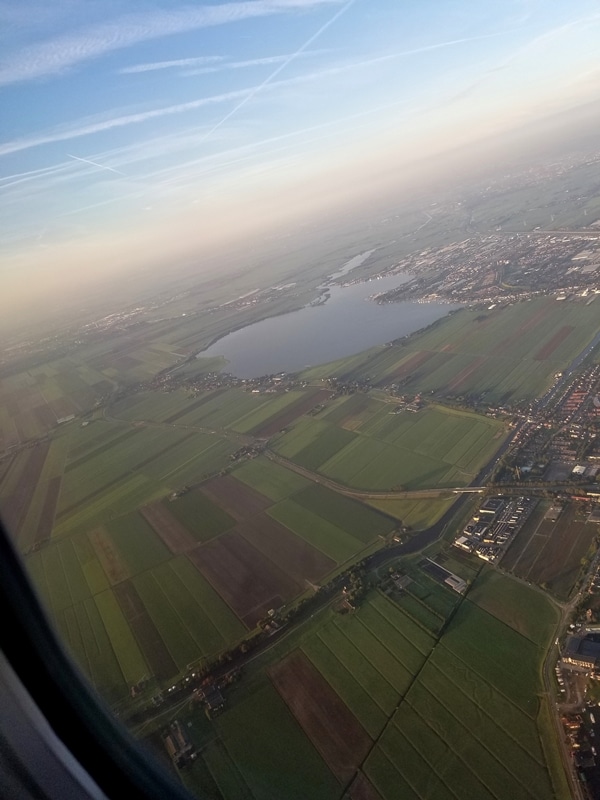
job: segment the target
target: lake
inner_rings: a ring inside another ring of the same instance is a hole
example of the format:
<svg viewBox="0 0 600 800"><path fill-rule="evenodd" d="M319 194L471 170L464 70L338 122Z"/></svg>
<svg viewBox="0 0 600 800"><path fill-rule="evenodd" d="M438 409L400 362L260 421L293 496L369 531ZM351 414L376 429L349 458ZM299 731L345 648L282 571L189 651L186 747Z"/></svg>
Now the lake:
<svg viewBox="0 0 600 800"><path fill-rule="evenodd" d="M241 378L249 378L282 372L291 372L351 355L409 334L427 326L459 307L450 304L403 302L380 305L367 299L373 295L392 289L412 279L411 275L395 275L342 287L327 285L322 287L326 301L275 317L263 320L226 335L201 353L202 357L223 356L228 362L225 370Z"/></svg>

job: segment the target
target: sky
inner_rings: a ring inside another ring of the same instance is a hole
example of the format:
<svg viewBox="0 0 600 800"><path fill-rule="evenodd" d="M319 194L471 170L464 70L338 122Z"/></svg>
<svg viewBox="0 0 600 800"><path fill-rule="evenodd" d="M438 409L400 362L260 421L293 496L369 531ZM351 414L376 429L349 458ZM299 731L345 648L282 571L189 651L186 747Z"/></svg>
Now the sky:
<svg viewBox="0 0 600 800"><path fill-rule="evenodd" d="M271 226L291 224L309 213L323 214L343 203L417 178L430 160L531 127L543 132L545 120L567 115L576 126L578 114L600 100L600 5L597 0L323 0L250 0L205 2L94 0L0 0L0 275L2 315L58 301L65 287L92 287L98 279L114 281L128 269L170 269L182 259L197 257L201 273L203 249Z"/></svg>

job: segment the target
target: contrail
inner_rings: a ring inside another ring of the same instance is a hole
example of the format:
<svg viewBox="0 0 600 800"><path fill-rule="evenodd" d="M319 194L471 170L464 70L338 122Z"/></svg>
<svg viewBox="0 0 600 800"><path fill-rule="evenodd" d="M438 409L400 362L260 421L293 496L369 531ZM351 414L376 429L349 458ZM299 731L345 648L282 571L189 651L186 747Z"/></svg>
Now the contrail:
<svg viewBox="0 0 600 800"><path fill-rule="evenodd" d="M75 160L95 166L101 169L110 171L119 175L126 176L124 173L118 170L98 163L90 160L72 155L67 153L66 155L71 158Z"/></svg>
<svg viewBox="0 0 600 800"><path fill-rule="evenodd" d="M204 142L245 105L251 100L281 72L300 55L353 5L357 0L349 0L346 4L300 47L293 53L282 63L259 85L248 94L201 138L199 144Z"/></svg>

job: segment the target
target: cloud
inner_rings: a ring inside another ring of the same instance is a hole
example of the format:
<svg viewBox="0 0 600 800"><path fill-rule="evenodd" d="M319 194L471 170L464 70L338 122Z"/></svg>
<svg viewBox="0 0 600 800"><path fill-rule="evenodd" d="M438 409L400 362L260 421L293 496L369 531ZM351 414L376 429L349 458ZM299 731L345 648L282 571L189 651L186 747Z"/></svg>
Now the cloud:
<svg viewBox="0 0 600 800"><path fill-rule="evenodd" d="M295 54L286 54L270 56L241 61L230 62L225 61L216 65L203 67L199 69L186 70L181 73L184 77L189 77L226 70L244 69L249 67L279 64L283 62L289 63L288 60L292 57L306 57L328 53L328 50L313 50Z"/></svg>
<svg viewBox="0 0 600 800"><path fill-rule="evenodd" d="M6 155L46 144L69 140L166 116L184 113L207 106L229 101L237 101L236 105L220 120L198 140L198 144L206 140L245 105L260 93L288 86L305 83L344 73L355 69L376 65L400 58L483 39L502 35L502 32L467 38L457 39L375 57L354 61L298 76L277 81L274 80L290 63L303 54L313 41L352 4L347 3L295 52L286 56L264 81L256 86L198 99L178 104L108 118L83 121L51 130L35 135L16 139L0 144L0 156Z"/></svg>
<svg viewBox="0 0 600 800"><path fill-rule="evenodd" d="M224 56L200 56L166 61L138 64L118 70L119 74L134 74L171 68L190 67L198 66L218 62L223 60Z"/></svg>
<svg viewBox="0 0 600 800"><path fill-rule="evenodd" d="M118 116L75 123L69 126L63 126L35 135L11 140L0 144L0 157L43 145L69 140L103 132L112 129L145 122L152 119L188 112L200 108L233 100L239 102L227 116L227 120L246 102L257 95L259 91L270 90L321 79L326 76L345 72L348 67L335 67L279 81L272 81L273 77L280 72L297 55L292 53L267 79L257 86L201 98L178 104ZM199 141L202 141L224 123L224 118Z"/></svg>
<svg viewBox="0 0 600 800"><path fill-rule="evenodd" d="M134 45L145 41L192 30L238 22L242 20L292 12L334 4L340 4L341 0L246 0L240 2L198 7L188 6L174 10L125 15L114 21L97 24L77 32L61 36L49 41L20 49L9 57L0 69L0 86L61 73L83 62L97 58L107 53Z"/></svg>
<svg viewBox="0 0 600 800"><path fill-rule="evenodd" d="M199 99L188 102L110 118L85 124L57 129L42 133L36 136L24 137L0 144L0 156L6 155L46 144L70 140L120 127L141 123L151 119L187 112L208 105L238 99L253 90L237 90L231 92Z"/></svg>
<svg viewBox="0 0 600 800"><path fill-rule="evenodd" d="M68 157L82 163L94 166L102 170L108 171L124 176L124 173L112 167L100 164L95 161L80 157L67 153Z"/></svg>
<svg viewBox="0 0 600 800"><path fill-rule="evenodd" d="M315 41L347 11L353 6L356 0L347 0L343 6L316 31L293 53L289 55L277 66L275 70L268 75L262 83L253 89L240 100L238 104L232 109L205 134L200 141L203 142L214 134L219 128L239 111L244 106L269 85L273 83L274 79L290 64L304 53L310 46Z"/></svg>

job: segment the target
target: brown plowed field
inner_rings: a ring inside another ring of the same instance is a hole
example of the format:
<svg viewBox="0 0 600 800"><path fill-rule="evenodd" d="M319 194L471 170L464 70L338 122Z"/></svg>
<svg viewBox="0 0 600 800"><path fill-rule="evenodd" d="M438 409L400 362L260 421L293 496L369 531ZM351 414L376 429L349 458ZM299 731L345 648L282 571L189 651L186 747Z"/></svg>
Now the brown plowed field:
<svg viewBox="0 0 600 800"><path fill-rule="evenodd" d="M245 520L249 517L265 510L274 503L271 500L231 476L225 476L211 480L202 486L202 492L224 509L237 521Z"/></svg>
<svg viewBox="0 0 600 800"><path fill-rule="evenodd" d="M196 547L198 543L195 539L188 531L168 510L160 501L141 508L139 511L144 518L164 542L172 553L176 555L189 552L192 548Z"/></svg>
<svg viewBox="0 0 600 800"><path fill-rule="evenodd" d="M100 563L104 570L111 585L114 585L123 581L130 577L130 573L126 565L121 558L108 532L100 526L88 534L88 538Z"/></svg>
<svg viewBox="0 0 600 800"><path fill-rule="evenodd" d="M128 580L115 587L114 592L120 607L127 621L132 629L139 646L147 662L155 677L159 680L167 679L177 673L178 669L157 629L149 615L134 585Z"/></svg>
<svg viewBox="0 0 600 800"><path fill-rule="evenodd" d="M367 733L329 684L301 651L297 650L268 670L272 682L310 740L319 752L335 776L344 784L350 781L364 759L372 743Z"/></svg>
<svg viewBox="0 0 600 800"><path fill-rule="evenodd" d="M315 583L324 575L332 571L336 565L334 561L283 526L265 514L261 514L239 525L234 529L301 585L305 578Z"/></svg>
<svg viewBox="0 0 600 800"><path fill-rule="evenodd" d="M4 524L13 537L17 538L29 507L40 477L49 449L49 444L45 443L31 448L17 487L10 497L4 502L2 510L2 517Z"/></svg>
<svg viewBox="0 0 600 800"><path fill-rule="evenodd" d="M407 376L424 364L436 354L434 352L421 351L411 356L409 359L398 367L392 372L382 378L378 385L384 385Z"/></svg>
<svg viewBox="0 0 600 800"><path fill-rule="evenodd" d="M598 531L595 525L577 517L577 508L570 504L556 521L532 519L532 525L527 523L519 533L513 546L520 554L509 562L511 571L518 576L530 582L546 585L549 590L562 599L567 599L573 589L581 570L581 559L586 556ZM511 549L507 555L511 555Z"/></svg>
<svg viewBox="0 0 600 800"><path fill-rule="evenodd" d="M45 498L37 528L33 540L36 544L50 538L54 522L57 504L61 486L61 476L56 476L48 481Z"/></svg>
<svg viewBox="0 0 600 800"><path fill-rule="evenodd" d="M554 335L534 356L534 360L539 361L547 359L554 351L570 334L574 330L574 326L562 326Z"/></svg>
<svg viewBox="0 0 600 800"><path fill-rule="evenodd" d="M289 406L283 409L268 420L252 430L253 435L260 437L270 437L310 410L317 405L323 403L332 396L332 392L325 390L315 390L317 391L307 393Z"/></svg>
<svg viewBox="0 0 600 800"><path fill-rule="evenodd" d="M218 538L189 553L189 558L241 620L250 628L254 627L258 621L270 608L279 606L284 602L299 594L304 587L284 572L255 548L239 532L232 531L223 534Z"/></svg>
<svg viewBox="0 0 600 800"><path fill-rule="evenodd" d="M349 800L382 800L381 796L365 775L360 771L356 778L353 782L347 796Z"/></svg>

